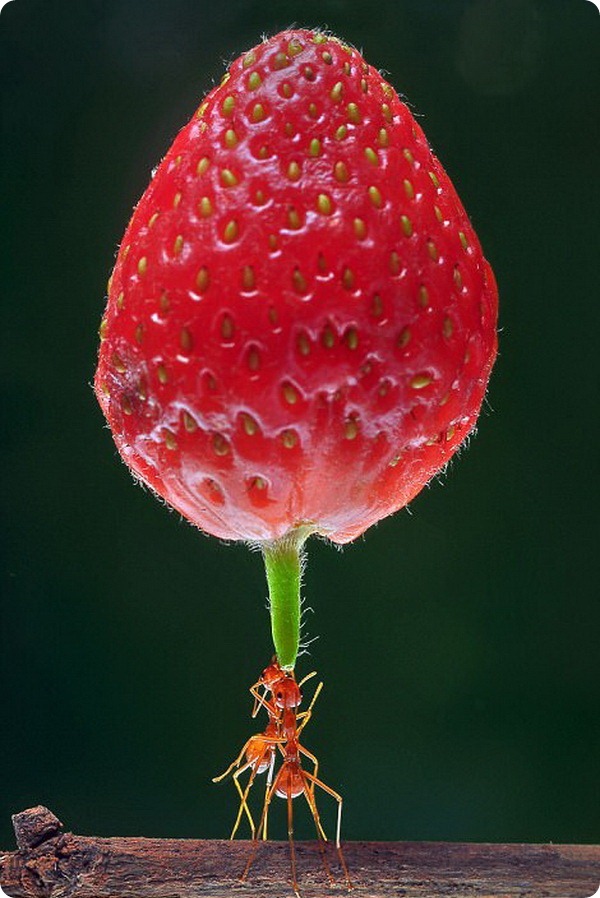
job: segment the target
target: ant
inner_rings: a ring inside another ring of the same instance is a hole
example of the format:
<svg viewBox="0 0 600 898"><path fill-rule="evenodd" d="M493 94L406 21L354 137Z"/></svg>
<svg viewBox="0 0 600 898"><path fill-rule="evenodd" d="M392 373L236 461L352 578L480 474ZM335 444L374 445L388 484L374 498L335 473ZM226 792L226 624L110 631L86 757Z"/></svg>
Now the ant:
<svg viewBox="0 0 600 898"><path fill-rule="evenodd" d="M267 782L267 791L270 786L276 755L276 746L280 740L278 722L271 718L264 732L255 734L249 738L242 748L238 756L221 775L213 778L213 783L218 783L224 779L235 769L232 779L240 797L240 804L235 822L230 837L233 841L240 825L243 812L247 816L253 840L256 834L256 827L247 803L248 796L256 776L268 771ZM244 790L240 784L239 778L247 769L251 770L250 776ZM267 839L265 819L263 827L263 839Z"/></svg>
<svg viewBox="0 0 600 898"><path fill-rule="evenodd" d="M341 849L341 828L342 796L318 778L318 759L300 743L300 735L311 717L314 705L323 687L323 682L319 683L306 712L297 712L302 699L301 687L317 673L312 671L297 684L293 671L283 670L275 657L250 690L255 700L252 716L257 716L260 706L264 707L270 717L265 731L249 738L237 757L222 775L215 778L215 782L222 780L234 769L233 779L240 798L240 805L231 836L234 838L244 812L248 818L252 833L253 849L241 879L245 881L255 857L259 838L266 839L269 808L273 797L277 796L287 800L287 822L293 891L298 895L296 855L293 836L293 799L304 795L314 820L320 849L328 876L332 879L322 844L327 838L320 819L315 797L315 790L317 786L337 801L338 809L335 846L349 888L351 886L348 871ZM261 817L257 829L247 803L248 795L257 775L267 771L266 789ZM239 776L247 769L252 770L244 790L239 783ZM314 765L312 773L302 767L302 755ZM275 761L278 754L282 757L281 765L275 775Z"/></svg>
<svg viewBox="0 0 600 898"><path fill-rule="evenodd" d="M240 805L230 838L234 840L244 811L248 819L253 840L257 831L247 801L256 776L268 771L266 789L267 796L272 782L277 746L281 746L287 741L282 729L282 716L285 709L297 709L302 699L301 686L317 673L311 671L298 685L292 673L284 671L274 658L259 679L249 690L255 700L251 717L256 717L261 706L265 708L269 716L269 721L265 730L250 737L243 746L238 756L221 775L213 778L214 783L220 782L235 770L232 778L240 797ZM310 718L314 704L322 688L321 682L316 690L308 710L294 715L295 722L302 721L300 727L294 731L297 737ZM313 763L315 776L318 769L318 760L302 746L301 750ZM239 778L247 770L251 771L246 787L242 789ZM267 814L259 830L263 839L267 839ZM295 728L292 722L288 720L287 732L290 736ZM272 701L266 697L270 691L273 697ZM260 693L261 686L264 691Z"/></svg>

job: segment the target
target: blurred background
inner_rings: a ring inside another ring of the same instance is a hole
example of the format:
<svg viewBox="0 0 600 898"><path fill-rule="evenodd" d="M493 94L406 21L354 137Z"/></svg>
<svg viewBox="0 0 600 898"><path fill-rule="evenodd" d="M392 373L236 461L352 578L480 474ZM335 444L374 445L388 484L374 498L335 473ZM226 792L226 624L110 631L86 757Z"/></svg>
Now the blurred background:
<svg viewBox="0 0 600 898"><path fill-rule="evenodd" d="M202 536L133 483L113 444L91 390L105 288L117 244L153 167L232 57L291 23L327 27L359 47L412 104L435 150L453 179L497 274L501 296L501 349L478 434L441 483L437 480L403 511L342 552L316 540L309 545L307 637L318 636L297 672L316 668L326 683L305 740L320 759L322 777L345 796L346 839L592 842L600 840L598 804L599 610L594 580L598 427L597 361L598 351L598 159L600 14L587 0L283 0L276 4L246 0L12 0L0 13L4 75L2 344L2 735L0 739L0 847L13 848L10 814L43 802L79 834L226 838L238 804L231 783L211 784L254 730L248 688L271 656L264 573L258 554ZM273 835L284 837L284 802L273 814ZM306 810L297 808L298 835L313 835ZM324 818L330 829L335 811L323 800Z"/></svg>

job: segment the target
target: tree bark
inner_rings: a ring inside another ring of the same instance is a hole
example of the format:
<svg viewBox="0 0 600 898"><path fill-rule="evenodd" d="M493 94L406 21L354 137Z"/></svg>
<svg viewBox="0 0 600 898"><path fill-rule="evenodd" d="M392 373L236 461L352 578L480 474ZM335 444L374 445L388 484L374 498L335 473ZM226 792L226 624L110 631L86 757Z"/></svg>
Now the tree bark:
<svg viewBox="0 0 600 898"><path fill-rule="evenodd" d="M291 894L289 848L286 842L260 843L246 883L239 883L253 845L247 842L136 838L104 838L77 836L64 831L61 823L48 809L38 806L13 816L18 851L0 855L0 885L9 898L196 898L201 895L222 898L236 893L245 898L284 898ZM343 845L352 884L351 898L436 898L447 895L461 898L590 898L600 886L600 845L547 845L408 842L354 842ZM296 843L299 888L302 898L325 898L346 893L348 886L333 845L327 844L326 856L334 883L328 876L317 843L301 842Z"/></svg>

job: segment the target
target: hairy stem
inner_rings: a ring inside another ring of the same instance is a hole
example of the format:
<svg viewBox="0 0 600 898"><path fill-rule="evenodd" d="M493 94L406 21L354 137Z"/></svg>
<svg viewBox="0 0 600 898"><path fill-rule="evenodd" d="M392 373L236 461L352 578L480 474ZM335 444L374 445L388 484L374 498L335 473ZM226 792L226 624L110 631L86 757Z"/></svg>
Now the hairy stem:
<svg viewBox="0 0 600 898"><path fill-rule="evenodd" d="M280 539L261 546L264 559L269 590L269 603L273 641L278 662L283 669L293 670L298 653L300 644L301 603L300 593L305 541L310 532L309 528L299 527Z"/></svg>

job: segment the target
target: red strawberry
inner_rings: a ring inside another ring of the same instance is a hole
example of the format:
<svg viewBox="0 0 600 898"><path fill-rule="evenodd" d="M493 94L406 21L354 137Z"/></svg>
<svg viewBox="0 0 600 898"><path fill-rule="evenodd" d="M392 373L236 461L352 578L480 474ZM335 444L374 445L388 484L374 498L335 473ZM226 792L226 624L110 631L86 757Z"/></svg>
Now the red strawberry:
<svg viewBox="0 0 600 898"><path fill-rule="evenodd" d="M342 544L406 504L449 459L474 427L496 352L497 295L493 275L457 194L414 118L389 84L353 49L322 33L294 30L280 33L240 57L176 138L132 216L111 278L96 380L97 394L123 459L138 476L197 526L219 537L264 542L278 538L303 525Z"/></svg>

